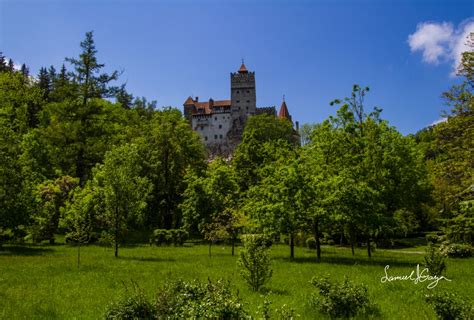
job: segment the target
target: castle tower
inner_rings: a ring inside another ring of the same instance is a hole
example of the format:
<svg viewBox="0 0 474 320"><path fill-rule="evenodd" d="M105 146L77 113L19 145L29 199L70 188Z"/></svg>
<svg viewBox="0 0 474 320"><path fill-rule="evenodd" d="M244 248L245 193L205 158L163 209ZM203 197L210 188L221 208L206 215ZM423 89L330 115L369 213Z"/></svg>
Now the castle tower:
<svg viewBox="0 0 474 320"><path fill-rule="evenodd" d="M285 97L283 95L283 100L279 111L278 116L280 119L286 119L292 122L292 118L289 112L285 101Z"/></svg>
<svg viewBox="0 0 474 320"><path fill-rule="evenodd" d="M254 115L256 112L256 95L255 72L249 72L246 67L243 61L239 70L235 73L231 73L231 111L233 120L240 118L244 123L248 115Z"/></svg>

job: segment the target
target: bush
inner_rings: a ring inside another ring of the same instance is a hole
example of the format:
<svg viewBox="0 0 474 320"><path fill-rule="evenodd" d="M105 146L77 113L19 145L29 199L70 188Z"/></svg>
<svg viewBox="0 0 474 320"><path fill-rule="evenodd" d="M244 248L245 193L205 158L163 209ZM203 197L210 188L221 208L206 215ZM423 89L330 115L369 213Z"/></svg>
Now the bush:
<svg viewBox="0 0 474 320"><path fill-rule="evenodd" d="M440 246L440 250L442 254L449 257L462 258L470 257L473 255L473 251L474 251L472 246L468 244L450 243L445 242Z"/></svg>
<svg viewBox="0 0 474 320"><path fill-rule="evenodd" d="M309 282L318 289L319 296L313 295L310 299L310 304L319 308L321 312L326 314L333 318L342 317L353 317L362 312L366 312L370 310L368 291L367 287L363 285L354 285L346 279L340 284L335 283L324 277L319 279L314 278Z"/></svg>
<svg viewBox="0 0 474 320"><path fill-rule="evenodd" d="M249 285L253 291L258 291L265 282L271 278L272 272L270 265L270 259L268 253L268 243L263 235L247 235L243 237L244 246L243 250L241 250L238 264L242 276Z"/></svg>
<svg viewBox="0 0 474 320"><path fill-rule="evenodd" d="M135 289L135 293L129 294L127 291L127 295L122 298L118 301L108 306L106 311L105 318L110 320L147 319L158 319L155 308L151 302L147 300L147 299L144 295L139 289Z"/></svg>
<svg viewBox="0 0 474 320"><path fill-rule="evenodd" d="M446 239L446 236L440 235L438 233L434 232L432 233L427 233L425 237L427 242L430 243L430 242L434 244L440 243Z"/></svg>
<svg viewBox="0 0 474 320"><path fill-rule="evenodd" d="M310 238L309 237L306 241L306 246L310 249L316 249L316 241L314 237Z"/></svg>
<svg viewBox="0 0 474 320"><path fill-rule="evenodd" d="M156 229L153 233L151 240L150 238L150 243L154 243L158 246L164 245L162 244L170 245L172 244L182 246L188 237L188 232L184 230L180 229Z"/></svg>
<svg viewBox="0 0 474 320"><path fill-rule="evenodd" d="M214 283L210 281L207 283L178 281L170 283L161 289L158 293L155 305L156 315L158 319L241 319L245 317L246 313L237 295L234 295L230 289L229 282L220 280Z"/></svg>
<svg viewBox="0 0 474 320"><path fill-rule="evenodd" d="M431 305L432 305L438 317L445 320L452 319L472 319L474 316L473 308L470 302L464 301L453 293L444 292L425 296L425 300Z"/></svg>
<svg viewBox="0 0 474 320"><path fill-rule="evenodd" d="M435 276L441 276L446 269L446 265L445 258L434 246L430 245L426 250L426 256L424 257L426 269L427 268L430 275Z"/></svg>

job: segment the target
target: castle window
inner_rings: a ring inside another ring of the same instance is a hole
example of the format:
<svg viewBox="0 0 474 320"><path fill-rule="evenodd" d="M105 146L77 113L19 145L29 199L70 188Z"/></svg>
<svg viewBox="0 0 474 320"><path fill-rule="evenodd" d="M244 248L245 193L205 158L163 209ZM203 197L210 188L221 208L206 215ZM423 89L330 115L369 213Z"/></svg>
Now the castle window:
<svg viewBox="0 0 474 320"><path fill-rule="evenodd" d="M207 135L206 137L205 135L205 141L209 140L208 139Z"/></svg>
<svg viewBox="0 0 474 320"><path fill-rule="evenodd" d="M217 135L215 135L215 139L217 139Z"/></svg>
<svg viewBox="0 0 474 320"><path fill-rule="evenodd" d="M248 110L248 105L246 108L247 112Z"/></svg>
<svg viewBox="0 0 474 320"><path fill-rule="evenodd" d="M247 103L250 103L250 100L247 100Z"/></svg>
<svg viewBox="0 0 474 320"><path fill-rule="evenodd" d="M249 89L248 91L247 89L247 93L250 93Z"/></svg>
<svg viewBox="0 0 474 320"><path fill-rule="evenodd" d="M220 139L224 138L222 137L224 136L220 135Z"/></svg>
<svg viewBox="0 0 474 320"><path fill-rule="evenodd" d="M239 94L240 92L238 89L236 93Z"/></svg>
<svg viewBox="0 0 474 320"><path fill-rule="evenodd" d="M219 129L223 128L222 127L222 125L219 125Z"/></svg>
<svg viewBox="0 0 474 320"><path fill-rule="evenodd" d="M235 101L238 103L240 103L240 100Z"/></svg>
<svg viewBox="0 0 474 320"><path fill-rule="evenodd" d="M217 120L217 117L215 117L215 120Z"/></svg>

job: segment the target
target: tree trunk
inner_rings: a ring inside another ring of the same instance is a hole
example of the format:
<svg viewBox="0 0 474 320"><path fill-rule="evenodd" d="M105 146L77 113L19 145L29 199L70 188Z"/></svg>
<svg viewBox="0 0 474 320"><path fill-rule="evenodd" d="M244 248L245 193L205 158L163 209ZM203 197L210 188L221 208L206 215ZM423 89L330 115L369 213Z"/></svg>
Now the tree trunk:
<svg viewBox="0 0 474 320"><path fill-rule="evenodd" d="M294 234L290 234L290 258L293 259L294 259Z"/></svg>
<svg viewBox="0 0 474 320"><path fill-rule="evenodd" d="M209 257L211 257L211 250L212 242L209 242Z"/></svg>
<svg viewBox="0 0 474 320"><path fill-rule="evenodd" d="M371 258L371 252L370 241L370 237L367 237L367 249L368 257Z"/></svg>
<svg viewBox="0 0 474 320"><path fill-rule="evenodd" d="M314 235L316 243L316 247L317 259L319 262L321 258L321 248L319 232L319 222L316 220L314 224Z"/></svg>
<svg viewBox="0 0 474 320"><path fill-rule="evenodd" d="M351 240L351 248L352 256L356 255L355 254L354 247L354 242L355 241Z"/></svg>
<svg viewBox="0 0 474 320"><path fill-rule="evenodd" d="M233 236L232 241L232 256L234 256L235 241L235 239Z"/></svg>
<svg viewBox="0 0 474 320"><path fill-rule="evenodd" d="M119 238L118 240L119 228L118 212L118 208L116 208L115 211L116 216L115 223L114 243L115 250L114 255L117 259L118 255L118 244Z"/></svg>

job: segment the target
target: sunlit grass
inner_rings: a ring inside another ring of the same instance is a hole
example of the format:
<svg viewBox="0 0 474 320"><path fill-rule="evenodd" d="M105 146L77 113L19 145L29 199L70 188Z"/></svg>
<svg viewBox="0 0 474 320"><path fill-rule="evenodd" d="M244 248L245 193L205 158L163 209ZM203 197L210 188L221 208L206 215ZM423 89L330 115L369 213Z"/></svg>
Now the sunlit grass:
<svg viewBox="0 0 474 320"><path fill-rule="evenodd" d="M0 319L95 319L102 318L107 305L124 292L124 286L134 281L152 298L157 288L168 280L177 279L228 279L246 304L253 316L263 299L263 294L268 294L274 309L286 303L293 307L303 319L321 318L319 314L308 306L307 300L314 291L308 281L314 276L329 275L332 279L343 280L346 276L353 282L367 284L373 302L379 306L381 318L398 319L435 319L432 308L424 303L423 296L430 291L426 287L426 283L416 285L411 282L401 281L381 284L380 279L384 274L385 265L390 265L390 273L394 275L408 275L418 264L423 262L423 254L384 250L377 250L369 261L364 249L357 249L353 258L349 249L331 246L323 248L322 262L316 263L314 251L297 247L295 261L289 261L289 247L280 245L272 248L271 253L274 272L271 280L265 287L264 293L252 293L241 278L236 265L238 248L235 256L231 256L229 246L213 246L212 257L208 257L208 247L204 245L188 245L183 247L162 247L138 246L121 248L118 259L114 258L112 249L96 246L81 247L81 266L77 266L77 248L63 245L38 247L32 246L19 247L5 246L0 252ZM447 275L451 282L442 281L433 291L452 290L466 296L474 292L473 276L474 258L464 260L451 258L448 263Z"/></svg>

